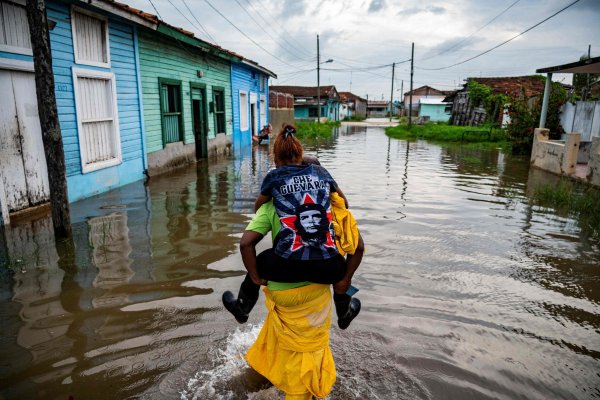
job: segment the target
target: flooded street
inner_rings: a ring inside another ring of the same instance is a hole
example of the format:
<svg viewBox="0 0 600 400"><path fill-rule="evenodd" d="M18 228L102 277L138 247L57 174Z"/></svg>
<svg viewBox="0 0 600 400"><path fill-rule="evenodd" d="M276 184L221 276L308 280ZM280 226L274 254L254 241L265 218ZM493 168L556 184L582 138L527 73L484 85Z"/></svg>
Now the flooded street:
<svg viewBox="0 0 600 400"><path fill-rule="evenodd" d="M534 185L554 182L556 178L540 171L530 171L528 158L508 156L497 150L475 150L462 147L388 139L382 128L343 126L336 138L322 145L307 145L307 153L316 154L346 194L366 243L366 254L354 280L363 306L361 313L346 332L332 327L331 345L339 376L329 399L600 399L600 248L575 220L529 204ZM200 164L73 204L74 247L53 239L49 217L17 223L0 237L0 399L279 399L283 397L248 369L242 356L255 338L266 315L263 294L247 325L238 325L219 301L223 290L237 290L244 273L237 241L250 218L262 179L271 166L266 146L255 146L237 159ZM260 249L271 245L265 238Z"/></svg>

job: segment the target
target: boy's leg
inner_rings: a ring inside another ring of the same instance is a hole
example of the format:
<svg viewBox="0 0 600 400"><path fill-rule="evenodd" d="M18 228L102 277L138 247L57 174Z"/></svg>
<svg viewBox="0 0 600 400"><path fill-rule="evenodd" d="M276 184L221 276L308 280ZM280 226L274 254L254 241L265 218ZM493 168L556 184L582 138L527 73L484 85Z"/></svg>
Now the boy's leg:
<svg viewBox="0 0 600 400"><path fill-rule="evenodd" d="M239 323L243 323L247 322L249 313L257 302L259 294L260 286L254 283L248 274L246 274L245 278L240 287L237 299L231 291L225 291L222 296L222 300L225 307L235 318Z"/></svg>
<svg viewBox="0 0 600 400"><path fill-rule="evenodd" d="M222 296L222 300L226 309L231 312L239 323L243 323L247 322L249 313L250 313L257 301L259 296L260 286L254 283L247 273L240 287L237 299L231 291L224 292ZM270 279L271 271L276 267L272 264L275 262L272 249L268 249L257 255L257 268L259 276L264 279Z"/></svg>
<svg viewBox="0 0 600 400"><path fill-rule="evenodd" d="M341 294L334 292L333 298L338 318L338 327L341 329L345 329L349 326L351 322L359 313L361 309L361 303L359 299L352 297L345 293Z"/></svg>

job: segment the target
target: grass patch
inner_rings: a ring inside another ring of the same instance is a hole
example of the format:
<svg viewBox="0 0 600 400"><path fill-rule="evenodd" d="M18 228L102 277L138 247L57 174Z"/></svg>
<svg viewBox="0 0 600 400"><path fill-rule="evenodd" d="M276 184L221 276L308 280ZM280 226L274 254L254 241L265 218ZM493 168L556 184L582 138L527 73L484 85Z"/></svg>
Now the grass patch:
<svg viewBox="0 0 600 400"><path fill-rule="evenodd" d="M410 140L423 139L440 142L453 142L474 143L493 143L495 147L504 147L509 144L505 131L500 129L493 129L488 139L488 134L480 133L465 133L463 138L463 132L471 130L476 130L489 131L490 126L476 127L449 125L445 123L429 123L422 125L414 125L409 129L408 124L401 124L397 126L386 128L386 134L391 137Z"/></svg>
<svg viewBox="0 0 600 400"><path fill-rule="evenodd" d="M309 122L305 122L300 121L296 122L297 136L300 139L316 139L320 138L325 139L331 138L333 132L333 128L341 126L341 123L338 121L330 121L323 123Z"/></svg>
<svg viewBox="0 0 600 400"><path fill-rule="evenodd" d="M571 216L578 219L582 230L590 233L590 235L596 239L600 239L600 206L600 190L591 186L579 184L563 177L556 185L542 185L534 189L533 200L534 204L542 207L555 209L559 214Z"/></svg>
<svg viewBox="0 0 600 400"><path fill-rule="evenodd" d="M356 121L358 122L366 120L366 117L364 117L357 115L353 115L349 117L347 115L344 119L344 121Z"/></svg>

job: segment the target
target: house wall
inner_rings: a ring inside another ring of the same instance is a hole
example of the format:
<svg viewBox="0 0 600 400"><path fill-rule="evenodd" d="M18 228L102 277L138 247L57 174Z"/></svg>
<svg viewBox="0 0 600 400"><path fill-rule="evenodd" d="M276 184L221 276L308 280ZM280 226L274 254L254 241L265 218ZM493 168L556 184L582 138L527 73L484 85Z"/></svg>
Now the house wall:
<svg viewBox="0 0 600 400"><path fill-rule="evenodd" d="M133 25L96 10L94 12L108 17L109 35L110 67L106 68L89 66L75 63L69 4L60 2L47 2L48 18L57 22L56 26L50 33L56 98L64 148L69 201L75 201L144 178L140 93L138 87L135 45L136 31ZM116 165L83 174L82 170L73 79L73 68L110 72L115 76L118 117L122 162Z"/></svg>
<svg viewBox="0 0 600 400"><path fill-rule="evenodd" d="M446 104L435 104L437 105L429 104L420 104L419 117L426 116L430 116L430 121L434 121L447 122L451 114L446 112L445 111Z"/></svg>
<svg viewBox="0 0 600 400"><path fill-rule="evenodd" d="M139 28L139 52L145 129L146 135L146 147L148 154L148 173L152 175L188 163L196 161L194 132L193 131L190 92L190 83L204 85L206 92L206 107L213 100L213 87L223 88L225 101L225 122L226 132L215 132L215 115L207 110L208 122L208 156L229 152L232 142L232 115L230 63L226 61L210 55L203 55L201 51L186 45L171 37L143 28ZM159 78L181 80L183 123L183 141L167 144L163 144L159 90ZM197 76L197 70L203 71L202 79Z"/></svg>
<svg viewBox="0 0 600 400"><path fill-rule="evenodd" d="M355 107L354 114L361 117L366 117L367 113L367 105L366 101L363 101L359 99L355 99Z"/></svg>
<svg viewBox="0 0 600 400"><path fill-rule="evenodd" d="M250 102L252 92L257 96L257 134L263 127L269 123L269 109L268 76L253 70L241 64L231 63L231 72L233 123L233 140L234 152L237 154L241 148L252 144L251 138L252 132ZM248 102L245 106L248 108L248 117L250 121L246 130L241 131L240 110L240 91L246 91L248 94ZM265 121L261 120L261 105L260 98L262 95L265 99ZM260 89L260 84L261 76L264 80L264 87L262 92Z"/></svg>

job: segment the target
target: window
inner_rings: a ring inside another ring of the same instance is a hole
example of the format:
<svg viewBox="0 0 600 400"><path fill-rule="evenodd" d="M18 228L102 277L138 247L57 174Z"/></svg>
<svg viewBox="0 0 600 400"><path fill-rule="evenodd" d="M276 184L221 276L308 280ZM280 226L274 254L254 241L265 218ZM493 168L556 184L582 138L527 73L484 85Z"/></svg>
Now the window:
<svg viewBox="0 0 600 400"><path fill-rule="evenodd" d="M226 133L225 122L225 107L224 90L219 88L220 89L213 88L214 113L215 117L215 123L216 133Z"/></svg>
<svg viewBox="0 0 600 400"><path fill-rule="evenodd" d="M318 115L318 111L316 107L310 107L308 111L308 116L311 117L317 117Z"/></svg>
<svg viewBox="0 0 600 400"><path fill-rule="evenodd" d="M75 7L72 7L71 19L73 35L73 43L76 63L104 67L110 67L110 60L108 42L108 21L106 18Z"/></svg>
<svg viewBox="0 0 600 400"><path fill-rule="evenodd" d="M249 129L249 124L248 101L248 94L244 91L240 91L239 96L240 118L240 130L245 131Z"/></svg>
<svg viewBox="0 0 600 400"><path fill-rule="evenodd" d="M265 84L266 80L265 76L261 75L259 79L260 83L260 92L264 92L265 88Z"/></svg>
<svg viewBox="0 0 600 400"><path fill-rule="evenodd" d="M160 89L161 121L162 122L163 138L163 144L178 142L183 140L183 123L181 89L181 82L172 80L159 79Z"/></svg>
<svg viewBox="0 0 600 400"><path fill-rule="evenodd" d="M81 159L82 163L82 172L85 173L121 163L121 152L117 110L116 92L114 74L105 72L73 68L75 96Z"/></svg>
<svg viewBox="0 0 600 400"><path fill-rule="evenodd" d="M32 55L29 29L26 10L23 6L16 4L4 2L0 2L0 51L4 51L21 54Z"/></svg>

